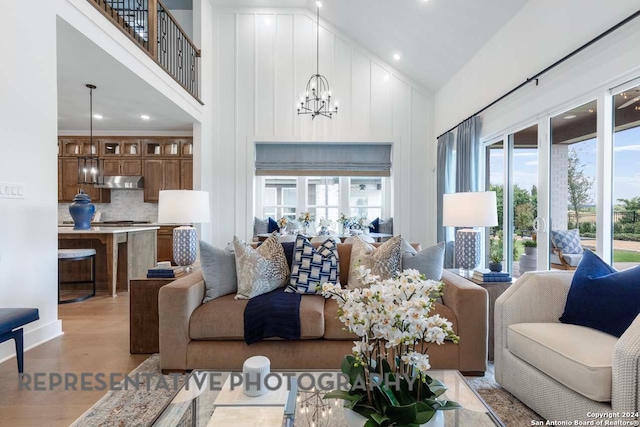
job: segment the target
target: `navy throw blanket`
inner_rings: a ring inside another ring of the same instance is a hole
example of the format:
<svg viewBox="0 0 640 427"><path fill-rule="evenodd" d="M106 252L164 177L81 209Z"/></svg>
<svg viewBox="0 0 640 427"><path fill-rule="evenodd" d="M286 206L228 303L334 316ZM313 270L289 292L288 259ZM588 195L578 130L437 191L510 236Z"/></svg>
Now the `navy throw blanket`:
<svg viewBox="0 0 640 427"><path fill-rule="evenodd" d="M301 335L300 310L301 294L284 292L284 287L250 299L244 311L244 339L247 344L255 343L267 338L277 337L288 340L299 340Z"/></svg>

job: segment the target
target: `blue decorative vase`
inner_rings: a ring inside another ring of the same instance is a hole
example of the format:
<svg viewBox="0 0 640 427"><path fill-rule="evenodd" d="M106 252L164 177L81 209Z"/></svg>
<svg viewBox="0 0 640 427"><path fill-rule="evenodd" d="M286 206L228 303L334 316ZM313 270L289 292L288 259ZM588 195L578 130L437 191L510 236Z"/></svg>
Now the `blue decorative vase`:
<svg viewBox="0 0 640 427"><path fill-rule="evenodd" d="M175 263L180 266L189 266L195 263L197 255L197 244L198 246L197 232L196 228L183 226L182 227L178 227L173 230L173 258Z"/></svg>
<svg viewBox="0 0 640 427"><path fill-rule="evenodd" d="M81 189L79 194L75 195L74 202L69 207L69 211L74 223L74 230L87 230L91 228L91 220L95 212L95 206L91 202L90 197Z"/></svg>

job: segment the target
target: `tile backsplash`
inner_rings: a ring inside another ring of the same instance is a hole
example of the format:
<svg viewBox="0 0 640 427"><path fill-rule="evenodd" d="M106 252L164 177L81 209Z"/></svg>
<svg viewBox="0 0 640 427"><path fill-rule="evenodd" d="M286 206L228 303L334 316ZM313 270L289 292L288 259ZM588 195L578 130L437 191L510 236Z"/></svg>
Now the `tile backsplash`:
<svg viewBox="0 0 640 427"><path fill-rule="evenodd" d="M111 189L111 203L95 203L96 211L103 212L100 221L129 220L157 222L158 214L158 203L145 203L143 200L144 194L144 190L135 190ZM58 222L68 221L72 220L68 210L70 203L58 203Z"/></svg>

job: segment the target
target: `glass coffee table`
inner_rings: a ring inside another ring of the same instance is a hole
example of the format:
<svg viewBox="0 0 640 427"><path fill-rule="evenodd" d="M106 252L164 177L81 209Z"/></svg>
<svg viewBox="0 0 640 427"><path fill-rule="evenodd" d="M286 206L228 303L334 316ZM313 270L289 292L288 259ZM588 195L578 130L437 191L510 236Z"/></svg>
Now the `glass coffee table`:
<svg viewBox="0 0 640 427"><path fill-rule="evenodd" d="M234 419L233 425L315 427L347 427L342 408L343 400L323 399L324 394L334 388L338 381L339 372L293 372L281 373L284 382L289 378L293 378L295 393L295 409L291 410L291 405L282 405L282 396L266 397L266 404L247 405L246 401L236 406L214 404L230 374L229 372L204 371L193 371L183 386L151 424L155 427L212 427L228 425L228 419ZM458 410L444 411L446 427L504 427L504 425L483 400L468 384L461 374L454 370L430 370L429 375L442 381L448 388L444 398L460 403L464 408ZM229 400L222 397L218 402ZM223 417L227 422L219 422ZM293 402L293 395L288 399Z"/></svg>

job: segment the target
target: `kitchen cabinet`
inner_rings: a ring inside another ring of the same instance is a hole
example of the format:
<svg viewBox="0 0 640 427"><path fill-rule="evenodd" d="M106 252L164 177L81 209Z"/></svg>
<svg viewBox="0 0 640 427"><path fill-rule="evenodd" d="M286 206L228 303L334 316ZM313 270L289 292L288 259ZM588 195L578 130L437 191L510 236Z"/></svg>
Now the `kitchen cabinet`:
<svg viewBox="0 0 640 427"><path fill-rule="evenodd" d="M103 172L105 176L142 176L142 160L124 159L109 159L105 159L103 163L104 167Z"/></svg>
<svg viewBox="0 0 640 427"><path fill-rule="evenodd" d="M193 190L193 160L180 160L180 189L187 190Z"/></svg>
<svg viewBox="0 0 640 427"><path fill-rule="evenodd" d="M59 169L58 173L59 179L59 202L72 202L75 197L81 188L89 196L94 203L106 203L110 202L110 190L96 188L92 185L82 185L78 183L78 158L61 158L58 163Z"/></svg>
<svg viewBox="0 0 640 427"><path fill-rule="evenodd" d="M159 202L159 190L173 190L180 189L180 160L166 159L145 159L143 162L143 175L145 180L144 189L144 202Z"/></svg>
<svg viewBox="0 0 640 427"><path fill-rule="evenodd" d="M100 157L141 157L140 140L136 139L99 139L100 153Z"/></svg>
<svg viewBox="0 0 640 427"><path fill-rule="evenodd" d="M173 229L177 226L161 226L157 233L157 262L166 261L171 261L174 266L175 264L173 261Z"/></svg>

